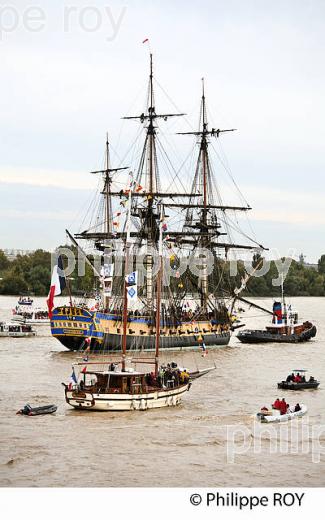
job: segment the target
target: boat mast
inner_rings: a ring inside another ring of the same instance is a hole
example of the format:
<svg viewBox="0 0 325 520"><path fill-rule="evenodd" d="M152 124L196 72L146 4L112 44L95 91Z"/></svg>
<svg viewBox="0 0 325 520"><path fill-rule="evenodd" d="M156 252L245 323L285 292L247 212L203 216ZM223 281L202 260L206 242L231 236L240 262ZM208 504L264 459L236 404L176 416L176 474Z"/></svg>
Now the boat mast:
<svg viewBox="0 0 325 520"><path fill-rule="evenodd" d="M106 151L105 170L106 168L105 177L105 186L106 210L106 229L107 237L109 237L111 232L112 213L111 198L110 191L111 193L111 183L112 181L110 175L110 170L109 149L108 132L106 135Z"/></svg>
<svg viewBox="0 0 325 520"><path fill-rule="evenodd" d="M133 178L134 177L130 176L130 184L128 200L128 212L126 226L127 236L126 234L125 251L125 269L124 273L123 296L123 325L122 348L122 370L124 373L126 366L126 361L127 339L127 329L128 307L128 287L127 280L129 265L130 239L131 215L132 192L133 186Z"/></svg>
<svg viewBox="0 0 325 520"><path fill-rule="evenodd" d="M210 136L219 137L219 133L234 131L235 129L222 130L213 128L209 131L207 117L205 91L204 78L202 79L201 113L199 130L195 132L181 132L180 135L193 135L199 137L199 152L196 169L195 177L192 188L192 194L196 191L201 192L203 197L202 201L198 207L200 210L198 222L194 225L189 222L189 227L199 229L199 234L197 243L200 248L212 248L212 240L213 236L222 234L217 231L220 226L216 221L212 222L211 218L208 218L208 212L215 207L212 194L209 191L211 184L212 175L210 169L210 165L208 148ZM207 265L204 264L201 275L201 306L204 314L206 314L208 309L208 276ZM193 210L189 209L186 221L193 220L189 216Z"/></svg>
<svg viewBox="0 0 325 520"><path fill-rule="evenodd" d="M206 130L207 132L206 110L205 97L204 82L204 78L202 78L202 131L200 149L202 163L203 173L203 202L201 228L205 234L207 231L207 206L208 202L207 197L207 178L208 156L208 148ZM206 314L207 310L208 290L208 279L207 268L206 263L203 268L201 283L202 294L201 297L201 305L205 314ZM201 246L205 247L208 245L207 236L202 238Z"/></svg>
<svg viewBox="0 0 325 520"><path fill-rule="evenodd" d="M140 160L136 182L145 187L146 195L146 208L135 214L141 218L141 229L139 235L140 244L144 238L147 243L148 252L145 259L146 267L146 304L148 309L152 309L153 293L153 257L149 250L157 245L159 232L157 222L159 218L157 211L157 198L159 185L157 161L156 144L157 127L156 120L161 119L166 120L171 117L186 115L171 113L157 114L156 111L153 81L154 77L153 70L153 56L150 52L150 62L149 87L147 105L147 112L143 113L139 116L127 116L122 119L136 119L146 126L146 136L144 145ZM159 196L167 196L163 193L159 193ZM142 182L143 174L145 178L145 183Z"/></svg>
<svg viewBox="0 0 325 520"><path fill-rule="evenodd" d="M161 203L160 212L160 223L159 246L158 250L159 254L159 268L157 276L156 304L156 327L155 350L155 376L158 377L159 363L159 354L160 336L161 314L161 295L163 275L163 235L162 231L163 221L163 206Z"/></svg>
<svg viewBox="0 0 325 520"><path fill-rule="evenodd" d="M153 198L153 187L154 165L153 163L154 159L153 152L155 145L155 136L154 117L155 111L154 102L153 79L153 64L152 53L150 53L150 65L149 88L150 105L148 108L148 117L149 123L147 131L147 135L149 140L149 189L148 206L150 213L148 218L152 221L148 223L150 228L153 228L153 216L152 212ZM150 307L152 302L153 292L152 275L153 259L150 253L146 258L146 287L148 306ZM152 233L149 233L148 240L148 246L150 249L153 245L153 240Z"/></svg>

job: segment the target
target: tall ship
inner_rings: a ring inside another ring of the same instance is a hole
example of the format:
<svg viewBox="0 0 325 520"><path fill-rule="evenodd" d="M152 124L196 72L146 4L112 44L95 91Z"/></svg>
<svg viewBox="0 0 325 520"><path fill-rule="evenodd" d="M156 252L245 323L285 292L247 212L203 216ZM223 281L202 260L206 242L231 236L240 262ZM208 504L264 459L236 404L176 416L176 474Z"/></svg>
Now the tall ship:
<svg viewBox="0 0 325 520"><path fill-rule="evenodd" d="M224 205L218 189L210 155L210 142L233 129L223 130L209 127L207 115L206 100L203 79L199 127L196 131L178 132L180 140L182 135L195 136L196 159L191 175L192 181L186 184L185 178L190 172L177 171L162 144L160 127L166 120L186 115L178 113L161 113L156 109L152 55L150 53L150 69L146 108L140 115L124 117L140 123L141 132L136 139L137 145L142 138L142 146L131 157L139 156L136 167L127 167L122 164L115 168L110 165L109 143L107 137L104 168L93 173L101 175L103 183L96 216L87 229L73 235L67 232L75 248L91 266L100 284L100 292L95 306L74 303L70 297L70 304L54 308L51 312L51 334L70 350L115 351L121 350L123 323L127 322L126 339L126 350L154 351L157 322L157 268L159 229L162 224L164 275L161 294L160 333L160 350L203 349L228 345L234 325L231 300L232 296L225 279L225 260L232 251L245 250L253 252L265 249L245 233L246 244L235 243L231 231L236 226L227 217L228 213L248 212L251 208L247 203L240 205ZM129 273L124 274L128 210L130 217L131 259L129 263ZM123 304L125 277L127 277L128 315L123 317ZM97 262L89 254L89 250L96 251Z"/></svg>

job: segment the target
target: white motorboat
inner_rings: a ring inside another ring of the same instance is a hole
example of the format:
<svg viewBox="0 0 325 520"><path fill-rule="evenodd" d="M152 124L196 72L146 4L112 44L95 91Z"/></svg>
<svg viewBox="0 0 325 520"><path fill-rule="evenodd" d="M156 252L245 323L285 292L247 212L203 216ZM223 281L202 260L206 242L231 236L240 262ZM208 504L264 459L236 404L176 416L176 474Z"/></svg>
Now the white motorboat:
<svg viewBox="0 0 325 520"><path fill-rule="evenodd" d="M35 331L30 325L23 323L10 323L0 322L0 337L13 337L17 338L24 337L32 337L36 335Z"/></svg>

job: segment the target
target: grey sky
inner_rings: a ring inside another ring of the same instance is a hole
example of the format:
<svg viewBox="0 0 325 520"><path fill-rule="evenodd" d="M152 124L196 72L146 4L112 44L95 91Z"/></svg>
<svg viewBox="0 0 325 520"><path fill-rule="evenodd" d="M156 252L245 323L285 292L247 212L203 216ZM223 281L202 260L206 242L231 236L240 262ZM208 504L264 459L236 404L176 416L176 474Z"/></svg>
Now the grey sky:
<svg viewBox="0 0 325 520"><path fill-rule="evenodd" d="M223 136L221 144L235 178L246 198L254 208L249 219L260 241L286 255L290 246L299 253L303 251L312 262L325 252L324 169L325 71L325 1L263 0L119 2L106 0L60 2L8 1L12 9L0 11L1 94L0 99L0 188L1 192L0 247L51 248L64 241L64 227L78 228L78 219L98 182L87 172L101 165L105 132L109 132L115 163L123 156L137 130L137 126L121 122L120 116L143 111L148 70L148 48L140 42L148 37L154 54L156 78L180 110L187 113L187 118L166 126L168 138L178 149L176 161L180 164L189 152L192 142L172 136L174 132L196 127L198 117L201 76L205 77L211 124L216 127L239 129L236 133ZM37 11L25 13L30 6L40 6L44 18L36 23L26 19ZM169 110L174 107L158 88L156 105ZM217 161L214 168L221 187L229 192Z"/></svg>

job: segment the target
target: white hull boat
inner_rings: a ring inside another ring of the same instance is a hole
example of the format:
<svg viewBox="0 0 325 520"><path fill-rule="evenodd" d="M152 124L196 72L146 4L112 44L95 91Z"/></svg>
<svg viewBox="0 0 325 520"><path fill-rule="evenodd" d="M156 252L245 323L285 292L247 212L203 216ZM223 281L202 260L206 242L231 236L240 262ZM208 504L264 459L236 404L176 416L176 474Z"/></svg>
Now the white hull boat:
<svg viewBox="0 0 325 520"><path fill-rule="evenodd" d="M279 410L272 410L264 413L259 411L256 415L256 419L261 422L266 423L271 423L284 422L289 421L295 418L304 416L308 410L306 405L301 405L301 410L294 412L290 412L286 414L280 415Z"/></svg>
<svg viewBox="0 0 325 520"><path fill-rule="evenodd" d="M66 388L65 394L67 403L71 406L78 409L90 409L96 411L124 411L145 410L157 408L176 406L180 404L184 393L188 391L191 385L190 383L186 383L175 388L161 389L163 388L152 389L147 392L142 392L138 394L134 393L99 393L92 392L86 389L82 391L80 388L70 389Z"/></svg>
<svg viewBox="0 0 325 520"><path fill-rule="evenodd" d="M23 324L9 323L0 323L0 337L12 337L16 338L29 337L34 337L36 334L35 330L32 329L30 325Z"/></svg>

